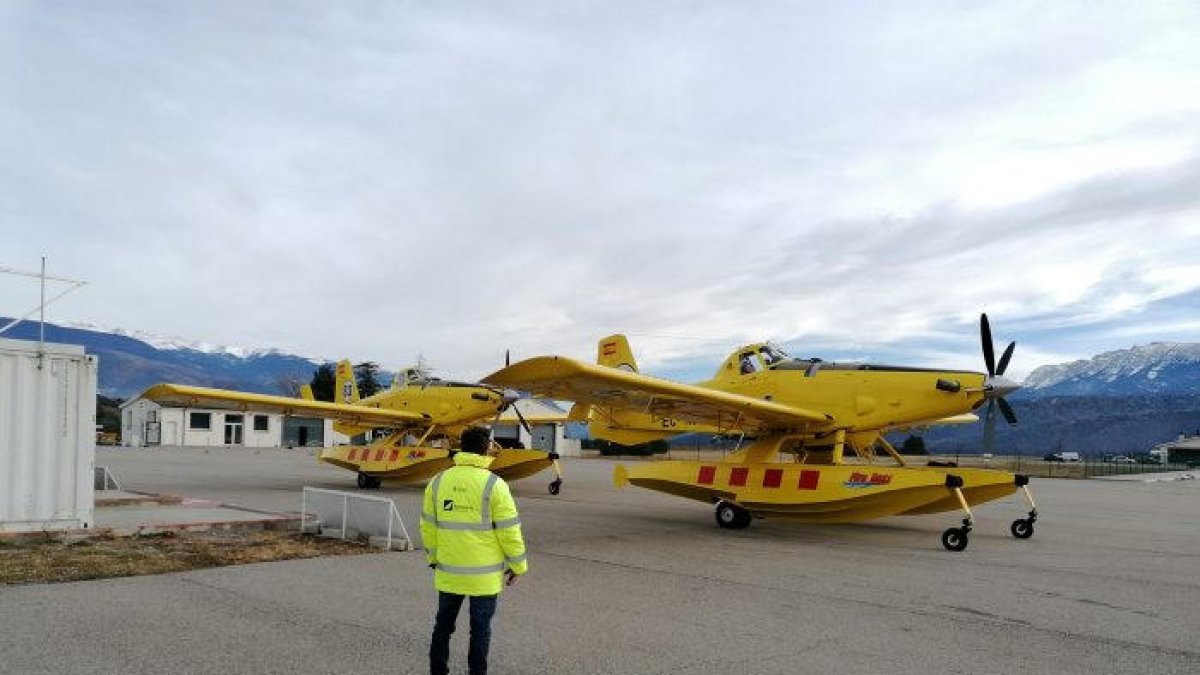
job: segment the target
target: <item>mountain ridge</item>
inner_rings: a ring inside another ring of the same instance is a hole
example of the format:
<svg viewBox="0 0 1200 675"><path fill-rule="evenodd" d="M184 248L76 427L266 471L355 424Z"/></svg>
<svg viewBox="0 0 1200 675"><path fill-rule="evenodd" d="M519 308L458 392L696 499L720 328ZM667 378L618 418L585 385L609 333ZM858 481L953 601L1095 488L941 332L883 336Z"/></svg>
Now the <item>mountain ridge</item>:
<svg viewBox="0 0 1200 675"><path fill-rule="evenodd" d="M242 348L213 348L208 351L192 348L182 341L159 348L126 332L102 331L45 323L46 342L84 345L87 352L99 356L98 393L109 397L129 398L155 383L173 382L270 394L287 394L291 382L308 383L320 361L275 350L250 350ZM0 336L6 339L37 340L39 331L37 322L21 322ZM0 318L0 323L7 323L10 319Z"/></svg>
<svg viewBox="0 0 1200 675"><path fill-rule="evenodd" d="M1017 400L1069 395L1080 396L1122 396L1142 394L1168 394L1200 391L1200 343L1168 342L1153 342L1148 344L1100 353L1088 359L1082 359L1067 363L1041 366L1033 370L1023 384L1023 388L1012 397Z"/></svg>

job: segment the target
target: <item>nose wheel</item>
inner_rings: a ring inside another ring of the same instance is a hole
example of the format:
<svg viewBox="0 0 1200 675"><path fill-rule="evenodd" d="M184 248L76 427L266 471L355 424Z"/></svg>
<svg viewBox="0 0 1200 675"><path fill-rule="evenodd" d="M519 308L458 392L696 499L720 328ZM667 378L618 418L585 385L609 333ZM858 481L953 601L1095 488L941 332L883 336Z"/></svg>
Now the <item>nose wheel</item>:
<svg viewBox="0 0 1200 675"><path fill-rule="evenodd" d="M962 477L952 474L946 474L946 486L956 497L965 515L962 521L962 526L957 528L949 528L942 533L941 542L946 550L958 552L965 550L969 543L969 536L973 523L973 515L962 491L964 484Z"/></svg>
<svg viewBox="0 0 1200 675"><path fill-rule="evenodd" d="M944 531L941 537L942 545L948 550L957 552L965 550L969 543L969 533L971 530L969 519L964 519L964 523L962 527L958 528L950 528Z"/></svg>
<svg viewBox="0 0 1200 675"><path fill-rule="evenodd" d="M1010 529L1012 535L1018 539L1028 539L1033 535L1035 518L1031 517L1027 519L1018 519L1012 522Z"/></svg>
<svg viewBox="0 0 1200 675"><path fill-rule="evenodd" d="M381 479L359 472L357 476L357 486L361 489L376 489L381 487L382 483Z"/></svg>
<svg viewBox="0 0 1200 675"><path fill-rule="evenodd" d="M1036 504L1028 487L1029 477L1024 475L1017 475L1016 482L1030 508L1027 518L1014 520L1010 527L1011 534L1018 539L1027 539L1033 536L1034 530L1034 525L1038 516Z"/></svg>
<svg viewBox="0 0 1200 675"><path fill-rule="evenodd" d="M559 454L552 452L548 454L552 462L552 467L556 477L548 486L549 493L552 495L559 495L563 481L563 473L559 461Z"/></svg>

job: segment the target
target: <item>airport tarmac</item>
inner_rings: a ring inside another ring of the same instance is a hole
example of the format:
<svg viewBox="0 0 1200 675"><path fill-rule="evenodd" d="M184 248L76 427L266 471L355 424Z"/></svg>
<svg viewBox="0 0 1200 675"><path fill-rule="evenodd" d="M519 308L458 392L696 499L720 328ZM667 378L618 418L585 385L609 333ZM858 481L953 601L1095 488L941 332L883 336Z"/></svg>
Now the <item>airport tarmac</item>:
<svg viewBox="0 0 1200 675"><path fill-rule="evenodd" d="M969 549L959 554L943 550L938 534L958 521L957 514L887 519L859 525L805 526L760 520L742 532L717 530L709 506L634 488L617 491L609 483L613 461L568 459L562 495L547 495L548 473L513 483L531 552L531 573L505 595L493 629L492 673L926 673L935 672L1124 673L1200 673L1200 482L1034 480L1041 515L1031 541L1013 540L1007 526L1026 510L1016 496L980 507ZM0 588L0 673L423 673L435 595L421 553L385 553L221 568L148 577ZM184 495L270 511L298 510L302 485L352 490L353 475L317 464L306 452L277 450L100 449L96 463L112 468L126 489ZM420 487L387 487L371 493L392 496L415 531ZM454 644L455 672L465 672L465 616Z"/></svg>

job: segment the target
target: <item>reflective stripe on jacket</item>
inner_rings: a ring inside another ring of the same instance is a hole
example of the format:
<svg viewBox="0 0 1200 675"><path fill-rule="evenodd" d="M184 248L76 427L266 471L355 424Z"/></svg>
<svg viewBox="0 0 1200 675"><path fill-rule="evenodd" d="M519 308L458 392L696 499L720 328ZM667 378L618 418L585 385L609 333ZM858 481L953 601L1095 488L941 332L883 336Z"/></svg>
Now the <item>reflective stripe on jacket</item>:
<svg viewBox="0 0 1200 675"><path fill-rule="evenodd" d="M517 510L507 483L486 469L493 459L471 453L459 452L454 457L455 466L436 475L425 489L420 527L429 563L436 565L435 585L438 591L471 596L494 595L502 592L504 569L511 569L519 575L527 572L526 551Z"/></svg>

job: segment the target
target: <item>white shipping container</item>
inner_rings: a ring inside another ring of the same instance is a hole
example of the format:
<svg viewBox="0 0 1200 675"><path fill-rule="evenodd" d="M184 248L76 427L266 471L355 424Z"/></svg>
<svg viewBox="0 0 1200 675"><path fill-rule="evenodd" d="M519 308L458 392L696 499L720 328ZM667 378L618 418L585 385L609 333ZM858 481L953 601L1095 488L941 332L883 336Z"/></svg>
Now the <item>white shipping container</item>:
<svg viewBox="0 0 1200 675"><path fill-rule="evenodd" d="M0 339L0 532L21 532L91 528L93 522L97 365L95 357L86 355L82 346L46 344L40 358L37 342Z"/></svg>

